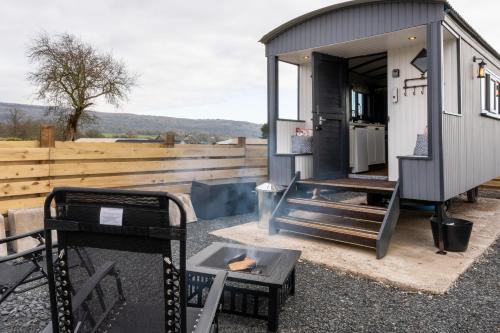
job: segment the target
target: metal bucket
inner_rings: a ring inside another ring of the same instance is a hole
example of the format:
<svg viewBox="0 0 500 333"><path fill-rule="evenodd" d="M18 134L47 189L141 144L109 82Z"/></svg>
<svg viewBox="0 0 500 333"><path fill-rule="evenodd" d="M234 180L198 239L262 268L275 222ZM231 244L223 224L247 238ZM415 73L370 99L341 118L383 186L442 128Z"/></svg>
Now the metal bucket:
<svg viewBox="0 0 500 333"><path fill-rule="evenodd" d="M266 231L269 227L269 222L272 214L285 188L279 185L271 183L264 183L256 187L258 198L258 206L259 222L258 224L259 228L266 229Z"/></svg>

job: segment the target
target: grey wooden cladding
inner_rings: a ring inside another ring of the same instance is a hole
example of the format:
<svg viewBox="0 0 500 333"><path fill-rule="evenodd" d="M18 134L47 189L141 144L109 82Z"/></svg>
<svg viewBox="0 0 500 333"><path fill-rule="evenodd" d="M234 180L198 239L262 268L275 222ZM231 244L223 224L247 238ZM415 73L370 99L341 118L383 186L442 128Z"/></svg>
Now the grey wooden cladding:
<svg viewBox="0 0 500 333"><path fill-rule="evenodd" d="M428 90L429 150L429 154L428 158L406 158L402 157L399 159L400 169L401 198L410 199L432 201L443 201L443 189L442 146L442 130L441 126L442 106L442 88L441 84L442 80L442 44L443 34L441 22L432 22L427 27L428 69Z"/></svg>
<svg viewBox="0 0 500 333"><path fill-rule="evenodd" d="M484 57L488 54L478 45L471 46L471 42L464 38L461 44L462 81L462 116L458 117L453 115L443 114L443 151L444 175L444 198L447 199L469 190L500 175L500 120L482 117L481 111L480 81L476 76L478 67L472 60L473 56ZM490 57L487 68L499 76L498 61ZM463 35L464 33L458 26L448 22L454 30Z"/></svg>
<svg viewBox="0 0 500 333"><path fill-rule="evenodd" d="M295 163L294 156L284 156L274 155L270 157L269 164L269 180L274 183L280 185L284 185L288 186L295 173Z"/></svg>
<svg viewBox="0 0 500 333"><path fill-rule="evenodd" d="M383 2L359 4L343 8L317 16L298 24L283 32L266 44L266 55L275 55L353 40L427 24L427 23L442 20L444 16L444 3L437 1L388 1Z"/></svg>
<svg viewBox="0 0 500 333"><path fill-rule="evenodd" d="M427 159L408 159L400 158L400 164L401 170L399 179L401 186L401 198L428 201L440 201L440 180L439 171L437 168L437 163Z"/></svg>

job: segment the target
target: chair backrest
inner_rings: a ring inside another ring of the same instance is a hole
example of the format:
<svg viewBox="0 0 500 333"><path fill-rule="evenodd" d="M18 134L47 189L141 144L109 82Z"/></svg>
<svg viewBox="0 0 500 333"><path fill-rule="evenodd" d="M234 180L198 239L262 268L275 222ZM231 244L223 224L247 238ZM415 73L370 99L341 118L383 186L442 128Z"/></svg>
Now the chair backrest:
<svg viewBox="0 0 500 333"><path fill-rule="evenodd" d="M86 284L82 279L88 275L82 274L76 260L70 258L79 254L78 247L86 250L95 267L111 263L119 273L120 280L118 291L123 302L132 303L139 307L145 305L144 313L149 313L149 317L145 316L144 330L148 331L148 324L160 322L162 332L185 332L186 322L186 212L178 199L165 192L150 192L123 190L72 188L56 188L48 196L45 203L45 222L47 253L52 253L52 243L51 230L56 230L58 239L57 256L48 255L47 272L48 270L52 315L54 332L68 332L81 331L85 320L89 319L92 325L100 325L93 316L99 304L103 305L106 301L102 300L86 303L84 311L76 309L72 301L77 298L79 288ZM169 217L169 204L171 200L178 206L181 217L179 226L172 226ZM100 297L117 292L112 283L103 281L99 283ZM161 310L160 317L156 317L147 309ZM50 207L55 202L56 216L51 216ZM123 305L116 305L122 310Z"/></svg>

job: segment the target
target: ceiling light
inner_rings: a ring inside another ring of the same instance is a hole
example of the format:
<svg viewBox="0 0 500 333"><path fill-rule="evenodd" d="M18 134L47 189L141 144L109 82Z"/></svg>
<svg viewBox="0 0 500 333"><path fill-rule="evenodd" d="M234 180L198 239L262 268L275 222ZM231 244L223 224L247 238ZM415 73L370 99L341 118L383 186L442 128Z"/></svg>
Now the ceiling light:
<svg viewBox="0 0 500 333"><path fill-rule="evenodd" d="M408 39L411 41L413 41L417 39L417 37L415 36L410 36Z"/></svg>
<svg viewBox="0 0 500 333"><path fill-rule="evenodd" d="M305 57L304 55L304 59L307 60L310 58L310 57L306 55Z"/></svg>

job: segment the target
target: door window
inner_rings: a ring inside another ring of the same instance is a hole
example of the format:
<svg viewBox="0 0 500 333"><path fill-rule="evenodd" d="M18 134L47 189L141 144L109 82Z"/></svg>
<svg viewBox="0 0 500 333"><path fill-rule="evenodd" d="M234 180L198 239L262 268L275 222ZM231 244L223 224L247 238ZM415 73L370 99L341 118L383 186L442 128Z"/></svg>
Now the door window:
<svg viewBox="0 0 500 333"><path fill-rule="evenodd" d="M351 90L351 120L356 121L354 120L359 120L363 119L363 115L365 114L366 109L367 95L361 92L355 91L356 90Z"/></svg>

